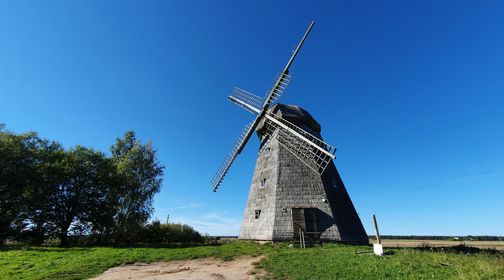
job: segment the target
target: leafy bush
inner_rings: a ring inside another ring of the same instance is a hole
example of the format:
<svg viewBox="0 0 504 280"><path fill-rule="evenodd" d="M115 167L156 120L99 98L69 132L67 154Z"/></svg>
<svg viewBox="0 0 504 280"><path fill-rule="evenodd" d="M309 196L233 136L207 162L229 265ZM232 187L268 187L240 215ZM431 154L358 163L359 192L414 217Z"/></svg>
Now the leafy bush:
<svg viewBox="0 0 504 280"><path fill-rule="evenodd" d="M157 220L150 223L145 226L142 233L139 237L138 242L155 243L201 243L205 241L201 234L188 225L172 223L162 224Z"/></svg>

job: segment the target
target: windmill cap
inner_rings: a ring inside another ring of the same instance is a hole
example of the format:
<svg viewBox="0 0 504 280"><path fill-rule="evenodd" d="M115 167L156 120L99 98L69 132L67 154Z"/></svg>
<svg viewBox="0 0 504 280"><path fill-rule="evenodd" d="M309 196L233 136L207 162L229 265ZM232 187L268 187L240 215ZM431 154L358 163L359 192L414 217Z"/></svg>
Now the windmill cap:
<svg viewBox="0 0 504 280"><path fill-rule="evenodd" d="M300 107L296 105L290 105L277 103L269 109L268 108L268 113L273 114L286 120L306 130L307 129L320 133L321 127L319 123L312 117L310 113ZM265 128L264 125L264 118L259 124L256 129L257 135L262 135Z"/></svg>

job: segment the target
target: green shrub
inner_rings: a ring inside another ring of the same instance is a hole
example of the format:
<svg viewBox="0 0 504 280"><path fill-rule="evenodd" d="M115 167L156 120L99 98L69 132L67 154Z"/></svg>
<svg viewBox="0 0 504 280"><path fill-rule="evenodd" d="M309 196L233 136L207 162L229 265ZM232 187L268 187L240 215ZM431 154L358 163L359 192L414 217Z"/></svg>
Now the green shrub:
<svg viewBox="0 0 504 280"><path fill-rule="evenodd" d="M140 234L138 242L153 243L201 243L205 241L201 234L188 225L182 224L173 224L175 223L162 224L158 221L153 221L145 226L143 230L142 234Z"/></svg>

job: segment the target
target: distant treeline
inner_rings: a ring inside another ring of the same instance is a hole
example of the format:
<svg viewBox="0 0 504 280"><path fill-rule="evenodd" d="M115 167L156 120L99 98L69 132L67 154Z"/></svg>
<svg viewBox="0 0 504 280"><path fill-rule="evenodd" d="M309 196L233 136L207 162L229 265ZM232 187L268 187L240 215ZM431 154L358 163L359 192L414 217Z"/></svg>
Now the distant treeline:
<svg viewBox="0 0 504 280"><path fill-rule="evenodd" d="M80 145L67 149L57 142L39 137L35 132L16 134L6 130L4 125L0 125L0 242L7 240L39 244L49 240L59 240L62 246L80 237L92 238L97 243L123 243L136 242L143 238L159 239L146 231L150 230L167 231L169 226L162 227L159 223L146 224L153 210L152 205L153 197L160 189L164 168L159 162L151 143L143 144L137 140L133 131L127 132L122 138L118 138L110 148L110 155Z"/></svg>
<svg viewBox="0 0 504 280"><path fill-rule="evenodd" d="M391 239L414 240L446 240L469 241L504 241L504 236L474 236L470 235L466 236L439 236L411 235L407 236L397 235L380 235L381 239ZM373 235L370 235L369 238L373 239L377 238Z"/></svg>

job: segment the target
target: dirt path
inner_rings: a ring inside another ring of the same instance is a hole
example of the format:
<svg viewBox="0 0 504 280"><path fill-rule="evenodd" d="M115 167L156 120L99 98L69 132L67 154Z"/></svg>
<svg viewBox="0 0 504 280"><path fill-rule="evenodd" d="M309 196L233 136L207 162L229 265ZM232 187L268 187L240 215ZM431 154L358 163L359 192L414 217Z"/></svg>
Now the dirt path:
<svg viewBox="0 0 504 280"><path fill-rule="evenodd" d="M111 268L106 271L102 274L92 279L97 280L141 279L154 280L180 280L200 280L223 280L227 279L232 280L249 280L254 279L258 276L265 273L254 268L253 264L264 257L255 257L247 256L237 258L232 261L224 261L212 258L153 263L149 264L139 263Z"/></svg>

